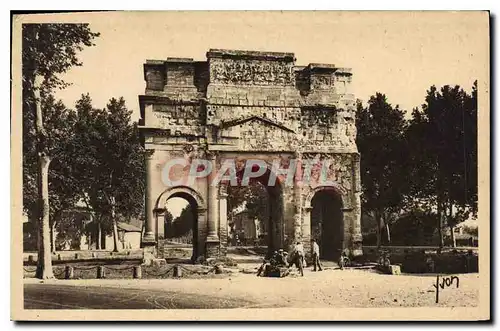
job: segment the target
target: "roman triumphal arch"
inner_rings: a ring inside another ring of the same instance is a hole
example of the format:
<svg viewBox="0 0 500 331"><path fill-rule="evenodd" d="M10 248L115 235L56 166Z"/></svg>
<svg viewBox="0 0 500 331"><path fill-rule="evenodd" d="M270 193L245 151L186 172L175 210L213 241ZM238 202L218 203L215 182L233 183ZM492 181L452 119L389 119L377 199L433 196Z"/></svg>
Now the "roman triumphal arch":
<svg viewBox="0 0 500 331"><path fill-rule="evenodd" d="M328 64L295 65L294 53L263 52L210 49L203 62L187 58L168 58L164 60L147 60L144 66L145 94L139 96L141 115L140 128L144 145L148 152L146 163L146 220L142 243L147 257L158 256L164 231L165 202L172 197L181 197L187 200L196 214L193 239L193 258L224 256L227 249L228 212L227 207L228 185L241 185L244 170L269 189L272 219L270 247L289 249L294 242L301 241L308 249L311 237L318 240L324 257L336 259L342 250L348 250L351 255L361 255L359 154L355 142L355 97L350 92L352 70ZM235 170L226 172L225 163L235 166ZM213 180L223 174L224 180ZM261 164L256 166L252 160L258 160ZM230 175L234 175L238 178L233 182ZM199 175L208 170L208 175Z"/></svg>

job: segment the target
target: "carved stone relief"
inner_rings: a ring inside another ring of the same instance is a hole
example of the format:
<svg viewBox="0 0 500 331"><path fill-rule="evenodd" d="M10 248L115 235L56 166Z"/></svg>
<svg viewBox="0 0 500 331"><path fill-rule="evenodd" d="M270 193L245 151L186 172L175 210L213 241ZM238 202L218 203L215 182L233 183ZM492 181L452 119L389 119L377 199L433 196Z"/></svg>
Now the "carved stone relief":
<svg viewBox="0 0 500 331"><path fill-rule="evenodd" d="M316 75L311 78L311 84L314 89L322 89L329 88L333 85L333 81L332 80L331 75Z"/></svg>
<svg viewBox="0 0 500 331"><path fill-rule="evenodd" d="M324 170L324 179L328 181L333 181L337 183L346 190L351 189L352 181L352 158L350 154L338 154L316 153L303 153L303 160L307 160L313 164L311 171L311 182L313 183L320 184L322 173Z"/></svg>
<svg viewBox="0 0 500 331"><path fill-rule="evenodd" d="M210 79L212 83L227 84L265 85L290 85L294 84L294 78L293 67L280 62L259 61L239 60L225 60L221 61L213 60L210 64Z"/></svg>
<svg viewBox="0 0 500 331"><path fill-rule="evenodd" d="M240 138L239 147L245 150L279 150L293 148L295 134L284 130L256 119L245 123L239 129Z"/></svg>
<svg viewBox="0 0 500 331"><path fill-rule="evenodd" d="M162 128L180 131L183 134L199 134L201 131L199 126L204 125L204 116L199 105L176 105L154 104L152 114L157 125Z"/></svg>

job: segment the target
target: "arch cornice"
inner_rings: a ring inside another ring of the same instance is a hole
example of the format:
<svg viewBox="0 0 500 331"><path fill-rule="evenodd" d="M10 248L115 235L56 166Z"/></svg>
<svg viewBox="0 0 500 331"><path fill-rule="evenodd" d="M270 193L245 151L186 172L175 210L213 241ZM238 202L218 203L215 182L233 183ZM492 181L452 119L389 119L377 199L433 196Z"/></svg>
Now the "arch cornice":
<svg viewBox="0 0 500 331"><path fill-rule="evenodd" d="M311 189L303 201L303 208L307 210L312 210L312 199L314 198L315 194L321 191L331 191L335 193L340 199L344 210L350 208L345 205L348 204L347 190L340 185L321 185Z"/></svg>
<svg viewBox="0 0 500 331"><path fill-rule="evenodd" d="M207 208L205 201L199 192L190 187L186 186L176 186L167 189L161 193L156 201L155 209L161 209L165 208L167 200L173 197L189 197L195 201L199 210L206 210Z"/></svg>

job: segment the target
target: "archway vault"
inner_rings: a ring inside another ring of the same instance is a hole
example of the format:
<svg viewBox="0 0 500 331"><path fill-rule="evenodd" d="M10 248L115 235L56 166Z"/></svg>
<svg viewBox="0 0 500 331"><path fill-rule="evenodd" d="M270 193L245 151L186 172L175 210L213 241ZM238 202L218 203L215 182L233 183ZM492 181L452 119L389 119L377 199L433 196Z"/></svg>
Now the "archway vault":
<svg viewBox="0 0 500 331"><path fill-rule="evenodd" d="M324 191L330 191L337 196L340 200L342 204L342 208L344 209L348 208L347 206L349 203L347 195L347 192L343 187L339 186L335 186L331 185L333 186L318 186L311 189L307 195L303 202L303 208L307 210L312 208L312 200L313 200L316 193Z"/></svg>
<svg viewBox="0 0 500 331"><path fill-rule="evenodd" d="M199 192L192 188L187 186L175 186L167 189L162 192L157 199L155 205L154 212L156 227L156 238L158 251L157 255L162 255L162 252L166 245L161 241L160 234L165 231L165 225L164 221L167 201L172 198L184 198L192 207L194 225L192 224L193 237L192 240L193 249L191 259L194 262L198 257L204 253L204 247L200 244L204 239L198 229L205 225L206 215L207 209L205 200Z"/></svg>
<svg viewBox="0 0 500 331"><path fill-rule="evenodd" d="M185 199L191 202L191 201L195 202L199 212L207 209L205 201L199 192L192 188L187 186L176 186L167 189L160 194L156 201L155 209L164 209L166 204L167 200L174 197L180 197Z"/></svg>
<svg viewBox="0 0 500 331"><path fill-rule="evenodd" d="M344 210L343 206L342 195L336 190L331 187L315 190L314 194L310 203L312 208L310 210L310 229L311 239L315 240L319 247L321 257L333 260L338 260L343 249L346 240L345 235Z"/></svg>

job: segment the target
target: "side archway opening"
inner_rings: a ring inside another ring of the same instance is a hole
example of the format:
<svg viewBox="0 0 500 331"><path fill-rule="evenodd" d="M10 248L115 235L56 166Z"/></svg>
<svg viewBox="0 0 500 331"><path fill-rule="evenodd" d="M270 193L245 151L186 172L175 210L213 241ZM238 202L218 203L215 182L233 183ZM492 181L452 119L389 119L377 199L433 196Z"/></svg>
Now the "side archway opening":
<svg viewBox="0 0 500 331"><path fill-rule="evenodd" d="M160 213L157 215L158 242L158 253L170 263L179 262L194 262L200 253L200 246L198 238L199 217L200 209L204 207L203 200L196 192L189 188L178 187L170 189L162 194L157 203L157 209Z"/></svg>
<svg viewBox="0 0 500 331"><path fill-rule="evenodd" d="M325 259L337 261L341 254L343 247L344 230L343 209L342 197L335 189L326 187L315 192L311 200L311 238L315 240L318 244L320 249L320 256Z"/></svg>

